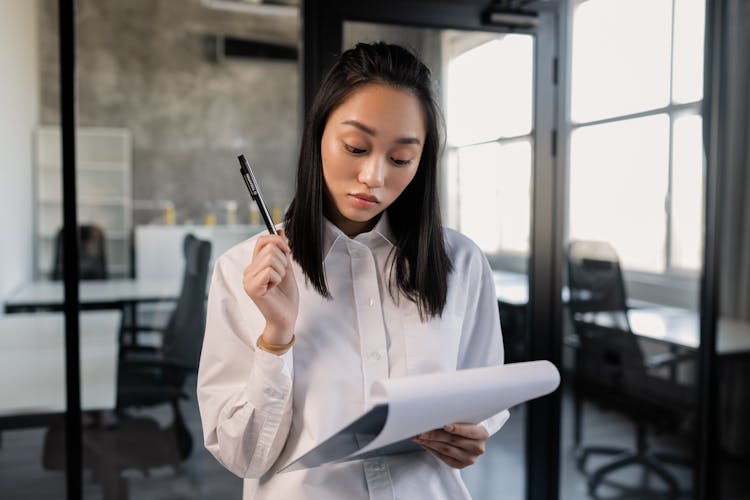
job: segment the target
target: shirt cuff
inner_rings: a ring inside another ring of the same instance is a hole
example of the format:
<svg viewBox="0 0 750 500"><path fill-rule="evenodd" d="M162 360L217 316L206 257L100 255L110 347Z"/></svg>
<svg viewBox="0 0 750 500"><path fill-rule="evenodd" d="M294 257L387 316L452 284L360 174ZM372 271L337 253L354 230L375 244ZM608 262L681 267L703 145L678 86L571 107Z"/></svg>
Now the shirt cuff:
<svg viewBox="0 0 750 500"><path fill-rule="evenodd" d="M250 404L254 407L260 409L269 409L283 403L289 396L292 388L293 372L293 348L280 356L268 352L258 348L255 352L255 356L253 368L247 388L247 397Z"/></svg>

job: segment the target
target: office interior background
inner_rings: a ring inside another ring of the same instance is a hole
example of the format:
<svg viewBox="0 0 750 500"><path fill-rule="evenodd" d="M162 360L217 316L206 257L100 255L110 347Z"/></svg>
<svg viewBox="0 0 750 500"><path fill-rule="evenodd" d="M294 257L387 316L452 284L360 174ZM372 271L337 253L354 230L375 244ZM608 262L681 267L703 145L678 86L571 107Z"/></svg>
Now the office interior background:
<svg viewBox="0 0 750 500"><path fill-rule="evenodd" d="M750 2L743 0L382 1L370 2L276 0L0 0L0 175L0 489L2 498L210 499L241 497L241 480L225 470L203 449L194 380L206 313L202 306L214 260L231 246L264 229L239 176L236 155L243 153L249 158L276 221L291 200L304 110L334 55L357 42L382 40L406 45L418 53L433 71L446 125L440 182L444 222L477 241L494 270L507 362L550 358L561 370L564 382L555 394L512 410L510 422L489 441L486 455L462 473L474 499L697 498L748 499L750 460L748 384L750 368L750 210L747 200L750 128ZM77 301L65 305L65 262L79 264L66 278L77 282ZM69 382L71 349L80 344L80 390ZM64 201L73 199L76 215L64 233ZM66 237L78 245L78 259L63 255ZM63 173L74 174L75 183L64 188ZM65 412L72 393L81 403Z"/></svg>

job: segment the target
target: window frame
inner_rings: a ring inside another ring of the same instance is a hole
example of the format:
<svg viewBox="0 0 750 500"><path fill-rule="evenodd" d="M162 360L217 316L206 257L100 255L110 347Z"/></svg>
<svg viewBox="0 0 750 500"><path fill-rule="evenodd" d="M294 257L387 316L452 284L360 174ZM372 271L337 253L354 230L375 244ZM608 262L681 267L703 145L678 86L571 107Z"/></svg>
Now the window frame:
<svg viewBox="0 0 750 500"><path fill-rule="evenodd" d="M638 300L694 309L698 309L701 269L691 270L672 266L673 174L674 170L673 159L674 123L676 118L689 115L696 115L702 118L703 101L705 97L705 88L699 100L681 103L674 102L675 14L676 0L671 0L671 25L669 81L669 100L668 105L652 109L594 120L576 122L571 119L572 81L572 45L574 33L574 24L573 20L577 6L588 0L567 0L568 24L569 28L566 40L567 50L563 53L564 63L571 69L567 72L564 91L565 99L563 126L562 132L566 154L564 158L566 202L564 204L564 214L563 241L568 242L570 238L569 230L570 226L570 177L572 166L570 155L571 136L579 128L665 114L669 120L669 133L667 178L667 191L665 195L665 249L664 272L660 273L629 269L623 269L623 273L630 296ZM703 173L702 183L705 188L706 176L706 159L702 157Z"/></svg>
<svg viewBox="0 0 750 500"><path fill-rule="evenodd" d="M442 41L444 54L453 52L449 45L463 45L461 54L501 35L521 34L531 36L533 40L531 80L533 84L531 100L531 127L525 135L499 136L486 140L458 145L451 145L446 138L441 172L445 174L449 171L447 163L448 158L457 158L459 149L493 143L503 145L526 140L531 146L531 157L529 185L529 203L530 215L528 237L528 249L526 253L507 250L492 252L483 251L490 265L493 270L502 270L526 274L528 270L529 253L532 247L533 201L534 173L537 166L539 149L537 132L544 129L537 126L541 113L547 126L554 122L554 111L538 105L540 95L538 77L544 72L540 70L540 51L549 57L549 49L539 48L539 35L534 33L509 31L491 34L485 33L472 40L456 43L451 39L452 33L445 34ZM454 194L450 199L443 199L444 219L448 225L460 216L457 212L452 214L451 210L460 210L460 196ZM447 81L447 66L448 58L443 58L441 81ZM441 102L441 106L445 109L447 118L447 102ZM460 226L456 220L455 226L460 230ZM447 193L447 189L441 189L442 193Z"/></svg>

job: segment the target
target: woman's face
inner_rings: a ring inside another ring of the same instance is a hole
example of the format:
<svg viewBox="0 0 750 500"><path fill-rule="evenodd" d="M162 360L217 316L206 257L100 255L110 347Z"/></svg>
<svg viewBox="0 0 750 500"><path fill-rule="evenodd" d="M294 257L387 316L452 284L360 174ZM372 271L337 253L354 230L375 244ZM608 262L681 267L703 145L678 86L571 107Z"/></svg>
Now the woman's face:
<svg viewBox="0 0 750 500"><path fill-rule="evenodd" d="M373 227L379 215L400 195L415 176L420 161L426 134L423 113L419 99L409 92L384 84L367 84L359 88L351 94L330 114L323 133L321 144L322 165L328 200L326 216L346 234L352 237Z"/></svg>

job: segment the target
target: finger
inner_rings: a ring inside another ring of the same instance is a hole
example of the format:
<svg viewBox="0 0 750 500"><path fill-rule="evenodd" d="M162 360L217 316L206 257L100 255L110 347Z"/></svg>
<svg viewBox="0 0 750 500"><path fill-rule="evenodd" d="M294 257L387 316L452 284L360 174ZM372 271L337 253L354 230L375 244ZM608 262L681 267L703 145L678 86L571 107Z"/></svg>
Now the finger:
<svg viewBox="0 0 750 500"><path fill-rule="evenodd" d="M471 439L486 439L490 436L484 426L478 424L466 423L452 423L454 424L449 424L443 427L444 430L450 433Z"/></svg>
<svg viewBox="0 0 750 500"><path fill-rule="evenodd" d="M274 269L270 268L266 268L263 272L259 273L257 277L260 288L263 292L261 295L265 295L273 286L281 282L282 278Z"/></svg>
<svg viewBox="0 0 750 500"><path fill-rule="evenodd" d="M421 435L422 439L443 443L459 448L460 448L473 455L479 455L485 452L484 445L485 440L481 439L472 439L466 438L440 430L435 430Z"/></svg>
<svg viewBox="0 0 750 500"><path fill-rule="evenodd" d="M476 458L466 455L460 455L455 452L455 449L448 449L448 445L442 445L433 443L426 441L421 442L422 447L450 466L456 468L463 468L476 462Z"/></svg>
<svg viewBox="0 0 750 500"><path fill-rule="evenodd" d="M425 450L435 456L440 460L452 467L460 469L464 467L469 464L463 464L456 460L451 457L444 455L439 452L422 445Z"/></svg>
<svg viewBox="0 0 750 500"><path fill-rule="evenodd" d="M437 440L446 442L453 443L465 440L472 440L472 441L485 439L481 433L470 433L470 436L475 435L478 437L468 437L464 435L442 429L436 429L424 433L417 436L427 439Z"/></svg>
<svg viewBox="0 0 750 500"><path fill-rule="evenodd" d="M267 235L258 237L254 250L253 255L254 256L260 253L260 251L270 245L275 246L280 249L284 253L290 253L290 248L286 239L278 235Z"/></svg>
<svg viewBox="0 0 750 500"><path fill-rule="evenodd" d="M286 253L291 256L291 247L287 236L283 229L279 229L279 236L283 238L283 240L286 244Z"/></svg>
<svg viewBox="0 0 750 500"><path fill-rule="evenodd" d="M463 461L473 460L478 456L482 454L475 445L474 450L470 450L457 446L453 444L435 440L423 439L422 443L442 453Z"/></svg>
<svg viewBox="0 0 750 500"><path fill-rule="evenodd" d="M244 273L245 275L250 274L251 277L256 275L266 267L272 266L283 275L283 271L287 266L287 258L282 250L273 245L268 245L257 254L253 258L250 264L245 268ZM274 264L275 261L278 265Z"/></svg>
<svg viewBox="0 0 750 500"><path fill-rule="evenodd" d="M282 280L272 268L266 268L264 271L253 277L246 277L243 281L243 287L248 296L252 298L262 297L266 295L269 291L272 288Z"/></svg>
<svg viewBox="0 0 750 500"><path fill-rule="evenodd" d="M264 270L265 268L270 267L276 270L282 277L285 275L287 267L287 260L285 255L277 248L268 248L274 251L264 252L264 255L259 256L255 266L253 266L256 270L256 275Z"/></svg>
<svg viewBox="0 0 750 500"><path fill-rule="evenodd" d="M286 240L279 236L271 235L266 236L261 236L258 240L255 245L255 249L253 252L253 257L269 247L273 248L274 247L279 249L283 253L287 253L291 252L289 245Z"/></svg>

